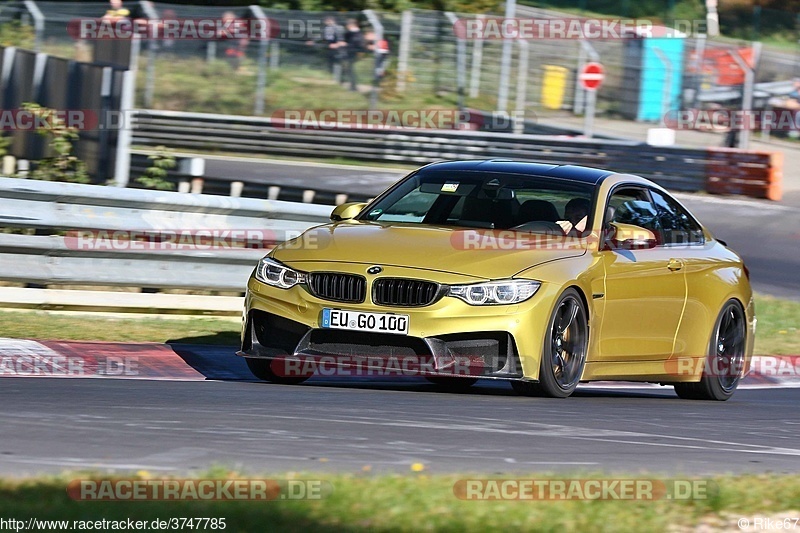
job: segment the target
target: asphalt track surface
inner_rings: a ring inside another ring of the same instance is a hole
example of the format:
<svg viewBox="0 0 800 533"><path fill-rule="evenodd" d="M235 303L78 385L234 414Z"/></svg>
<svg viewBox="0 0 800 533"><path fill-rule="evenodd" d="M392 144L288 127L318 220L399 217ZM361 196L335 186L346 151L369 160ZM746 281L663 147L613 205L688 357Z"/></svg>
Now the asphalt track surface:
<svg viewBox="0 0 800 533"><path fill-rule="evenodd" d="M729 402L680 401L670 388L581 387L571 399L559 400L515 396L507 384L482 381L468 393L447 393L417 377L400 380L314 377L304 385L288 386L255 382L229 348L209 348L200 359L224 363L222 372L211 372L195 359L181 355L196 377L153 379L0 377L0 475L21 475L68 470L130 471L143 470L165 473L203 472L215 464L249 472L320 471L390 471L407 472L412 463L424 463L428 472L522 473L527 472L650 472L667 475L743 472L800 472L800 388L765 387L738 391ZM800 298L800 278L797 274L800 204L680 196L702 221L746 258L757 290ZM267 183L377 193L403 173L354 167L331 167L301 164L208 160L207 173L257 177Z"/></svg>
<svg viewBox="0 0 800 533"><path fill-rule="evenodd" d="M1 378L0 385L2 437L0 441L0 475L21 475L68 470L140 471L180 474L206 471L213 464L247 472L322 471L360 472L367 465L375 472L408 472L412 463L423 463L429 473L458 472L482 473L563 472L655 473L665 475L758 472L800 472L800 422L797 413L800 389L739 390L728 403L678 400L671 389L579 389L573 397L563 400L517 397L507 385L481 382L468 393L445 393L415 377L401 383L315 377L304 385L287 386L256 382L30 378Z"/></svg>
<svg viewBox="0 0 800 533"><path fill-rule="evenodd" d="M407 472L413 463L423 463L430 472L468 471L482 473L562 472L657 473L665 475L740 472L799 472L800 464L800 418L796 417L800 390L797 379L779 381L765 376L750 376L729 402L680 401L670 386L599 383L579 387L574 396L564 400L516 396L507 383L483 380L463 394L448 392L417 376L313 377L303 385L280 385L256 381L233 347L174 344L0 340L3 373L27 356L42 362L59 360L61 369L74 367L65 360L80 361L81 377L9 377L0 378L0 475L21 475L68 470L147 471L178 474L202 472L215 465L252 473L320 470L358 472L368 466L375 472Z"/></svg>
<svg viewBox="0 0 800 533"><path fill-rule="evenodd" d="M780 203L732 197L684 194L677 194L681 201L719 238L725 241L742 256L751 272L751 279L755 289L764 293L787 298L800 299L800 194L788 194L787 199ZM283 186L314 188L344 193L353 192L376 195L403 176L407 171L366 167L284 162L239 158L217 158L209 157L206 162L206 175L219 177L232 176Z"/></svg>

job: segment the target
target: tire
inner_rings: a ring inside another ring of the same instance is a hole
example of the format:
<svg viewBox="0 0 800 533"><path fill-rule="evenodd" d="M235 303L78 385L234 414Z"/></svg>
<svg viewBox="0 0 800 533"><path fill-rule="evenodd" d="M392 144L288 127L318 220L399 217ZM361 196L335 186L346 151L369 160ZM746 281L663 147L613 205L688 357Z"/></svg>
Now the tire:
<svg viewBox="0 0 800 533"><path fill-rule="evenodd" d="M744 310L739 302L733 299L726 302L715 323L710 338L706 363L700 382L674 384L675 391L680 398L694 400L724 401L729 399L736 390L743 369L747 342L747 333L746 318Z"/></svg>
<svg viewBox="0 0 800 533"><path fill-rule="evenodd" d="M425 378L431 383L440 387L446 390L457 392L466 391L475 384L478 380L477 378L446 377L434 376L426 376Z"/></svg>
<svg viewBox="0 0 800 533"><path fill-rule="evenodd" d="M273 370L272 365L276 360L271 359L245 358L248 368L254 376L261 380L267 381L278 384L294 385L299 384L307 380L312 375L304 376L283 376L276 374Z"/></svg>
<svg viewBox="0 0 800 533"><path fill-rule="evenodd" d="M577 290L569 287L559 298L548 323L540 365L539 382L512 381L512 388L520 395L565 398L571 395L577 387L584 369L588 347L588 315L582 299Z"/></svg>

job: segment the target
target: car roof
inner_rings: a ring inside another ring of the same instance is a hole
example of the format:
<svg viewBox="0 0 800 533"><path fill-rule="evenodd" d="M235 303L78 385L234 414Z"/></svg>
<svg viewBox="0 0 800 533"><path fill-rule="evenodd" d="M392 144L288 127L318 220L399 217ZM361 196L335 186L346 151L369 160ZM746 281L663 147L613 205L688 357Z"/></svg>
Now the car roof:
<svg viewBox="0 0 800 533"><path fill-rule="evenodd" d="M433 163L423 168L427 170L476 171L507 173L549 177L572 180L596 185L605 178L616 173L612 171L575 165L559 165L500 159L490 159L488 160L469 160L447 161Z"/></svg>

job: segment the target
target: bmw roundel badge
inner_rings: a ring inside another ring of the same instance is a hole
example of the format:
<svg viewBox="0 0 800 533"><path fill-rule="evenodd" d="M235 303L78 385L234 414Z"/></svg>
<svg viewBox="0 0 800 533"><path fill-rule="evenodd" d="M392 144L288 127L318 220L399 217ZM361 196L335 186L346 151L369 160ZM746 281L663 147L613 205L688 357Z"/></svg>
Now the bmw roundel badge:
<svg viewBox="0 0 800 533"><path fill-rule="evenodd" d="M381 273L384 269L380 266L376 265L372 266L367 269L367 273L373 275Z"/></svg>

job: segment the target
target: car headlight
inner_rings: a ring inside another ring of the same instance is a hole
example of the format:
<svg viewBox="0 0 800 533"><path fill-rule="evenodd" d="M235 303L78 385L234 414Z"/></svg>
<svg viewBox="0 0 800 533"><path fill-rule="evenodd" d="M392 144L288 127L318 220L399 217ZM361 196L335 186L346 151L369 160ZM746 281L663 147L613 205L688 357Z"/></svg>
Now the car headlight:
<svg viewBox="0 0 800 533"><path fill-rule="evenodd" d="M305 273L294 270L270 258L266 257L260 260L255 272L256 279L269 285L285 289L290 288L300 283L305 283L306 279Z"/></svg>
<svg viewBox="0 0 800 533"><path fill-rule="evenodd" d="M514 304L522 302L533 296L541 285L539 281L525 280L504 280L466 285L454 285L449 288L448 296L456 297L471 305L493 305Z"/></svg>

